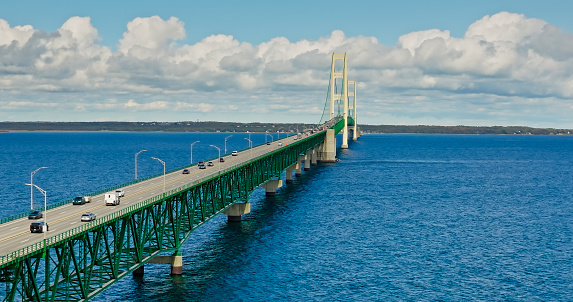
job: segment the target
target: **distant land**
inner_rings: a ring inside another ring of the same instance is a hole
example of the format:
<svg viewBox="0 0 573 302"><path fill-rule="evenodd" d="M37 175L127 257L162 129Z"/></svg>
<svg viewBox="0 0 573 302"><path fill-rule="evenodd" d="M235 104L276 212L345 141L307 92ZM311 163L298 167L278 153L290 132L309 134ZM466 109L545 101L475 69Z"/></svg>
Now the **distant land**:
<svg viewBox="0 0 573 302"><path fill-rule="evenodd" d="M295 132L313 128L316 124L290 123L249 123L202 121L161 122L41 122L0 122L0 132L19 131L113 131L136 132L278 132ZM573 135L573 130L569 129L537 128L522 126L456 126L400 125L373 125L359 124L360 132L365 133L419 134L503 134L536 135Z"/></svg>

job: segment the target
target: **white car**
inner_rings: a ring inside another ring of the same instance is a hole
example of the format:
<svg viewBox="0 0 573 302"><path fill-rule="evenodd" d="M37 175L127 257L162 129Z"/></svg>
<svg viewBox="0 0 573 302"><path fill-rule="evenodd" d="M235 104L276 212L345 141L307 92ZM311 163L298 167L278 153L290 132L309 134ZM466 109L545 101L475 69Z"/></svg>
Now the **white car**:
<svg viewBox="0 0 573 302"><path fill-rule="evenodd" d="M232 151L232 156L237 156L238 154L238 152L236 151Z"/></svg>
<svg viewBox="0 0 573 302"><path fill-rule="evenodd" d="M125 195L125 193L123 189L119 189L114 192L120 197L124 197Z"/></svg>
<svg viewBox="0 0 573 302"><path fill-rule="evenodd" d="M87 222L92 221L96 219L96 215L92 213L84 213L83 215L82 213L81 220L83 222Z"/></svg>

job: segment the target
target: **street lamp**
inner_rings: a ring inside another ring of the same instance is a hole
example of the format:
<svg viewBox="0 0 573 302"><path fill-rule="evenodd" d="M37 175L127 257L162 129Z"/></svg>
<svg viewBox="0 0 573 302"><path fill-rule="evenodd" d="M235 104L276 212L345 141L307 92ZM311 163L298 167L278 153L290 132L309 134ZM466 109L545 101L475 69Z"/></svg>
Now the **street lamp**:
<svg viewBox="0 0 573 302"><path fill-rule="evenodd" d="M155 157L151 157L152 159L156 159L157 160L161 163L163 164L164 171L163 180L163 190L165 194L165 162L160 159Z"/></svg>
<svg viewBox="0 0 573 302"><path fill-rule="evenodd" d="M225 140L224 154L226 155L227 153L227 139L233 136L231 135L230 135L226 137Z"/></svg>
<svg viewBox="0 0 573 302"><path fill-rule="evenodd" d="M243 138L249 141L250 151L250 155L252 161L252 141L248 138Z"/></svg>
<svg viewBox="0 0 573 302"><path fill-rule="evenodd" d="M148 150L142 150L138 152L135 155L135 179L137 180L138 173L137 172L137 156L141 153L146 151Z"/></svg>
<svg viewBox="0 0 573 302"><path fill-rule="evenodd" d="M32 184L27 184L25 185L30 185L32 189L35 187L44 195L44 204L43 219L46 225L46 228L48 228L47 217L47 192L36 185ZM45 238L45 231L44 233L44 240Z"/></svg>
<svg viewBox="0 0 573 302"><path fill-rule="evenodd" d="M279 134L279 130L277 130L277 141L280 137Z"/></svg>
<svg viewBox="0 0 573 302"><path fill-rule="evenodd" d="M193 165L192 155L193 151L193 146L194 144L199 142L200 141L196 141L190 144L190 164Z"/></svg>
<svg viewBox="0 0 573 302"><path fill-rule="evenodd" d="M274 139L272 135L267 133L266 133L265 137L265 141L267 142L266 137L269 136L271 137L271 141L272 143Z"/></svg>
<svg viewBox="0 0 573 302"><path fill-rule="evenodd" d="M212 145L209 146L216 148L218 150L219 154L219 159L218 157L219 163L218 165L219 169L219 174L220 172L220 166L221 168L220 163L221 149L219 147Z"/></svg>
<svg viewBox="0 0 573 302"><path fill-rule="evenodd" d="M31 189L31 210L33 210L33 178L34 174L36 174L39 170L47 168L48 167L41 167L35 170L36 171L31 172L31 179L30 183Z"/></svg>

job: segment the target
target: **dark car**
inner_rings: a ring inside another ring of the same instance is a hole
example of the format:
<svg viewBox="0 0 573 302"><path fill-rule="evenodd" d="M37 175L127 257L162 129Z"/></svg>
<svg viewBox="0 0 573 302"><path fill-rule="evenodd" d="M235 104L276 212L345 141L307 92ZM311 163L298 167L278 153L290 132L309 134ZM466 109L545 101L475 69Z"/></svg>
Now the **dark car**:
<svg viewBox="0 0 573 302"><path fill-rule="evenodd" d="M271 142L267 142L266 145L271 145Z"/></svg>
<svg viewBox="0 0 573 302"><path fill-rule="evenodd" d="M211 161L209 161L207 165L210 166L214 166L214 163Z"/></svg>
<svg viewBox="0 0 573 302"><path fill-rule="evenodd" d="M39 219L43 217L43 213L40 211L34 211L28 215L28 219Z"/></svg>
<svg viewBox="0 0 573 302"><path fill-rule="evenodd" d="M30 225L30 229L31 233L42 233L45 231L49 231L49 229L48 224L43 221L38 221L40 222L32 222Z"/></svg>
<svg viewBox="0 0 573 302"><path fill-rule="evenodd" d="M75 205L81 205L85 204L85 200L84 200L83 196L79 196L74 198L72 204Z"/></svg>
<svg viewBox="0 0 573 302"><path fill-rule="evenodd" d="M184 169L182 172L182 174L190 174L190 171L188 169Z"/></svg>
<svg viewBox="0 0 573 302"><path fill-rule="evenodd" d="M223 157L222 156L219 160L219 162L224 162L225 161Z"/></svg>
<svg viewBox="0 0 573 302"><path fill-rule="evenodd" d="M206 165L203 163L202 163L198 165L199 169L206 169Z"/></svg>

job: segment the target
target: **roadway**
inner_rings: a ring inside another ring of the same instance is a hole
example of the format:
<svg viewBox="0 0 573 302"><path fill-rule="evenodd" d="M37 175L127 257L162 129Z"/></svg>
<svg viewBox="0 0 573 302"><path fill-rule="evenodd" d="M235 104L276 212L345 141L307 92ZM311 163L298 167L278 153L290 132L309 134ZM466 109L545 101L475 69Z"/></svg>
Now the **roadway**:
<svg viewBox="0 0 573 302"><path fill-rule="evenodd" d="M98 219L105 216L158 195L164 192L164 177L160 176L122 188L125 192L125 196L121 198L120 204L116 206L106 206L104 200L104 194L92 196L91 202L83 205L75 205L69 204L48 210L42 219L30 220L26 217L5 223L0 225L0 256L4 255L41 241L46 238L65 232L82 224L80 218L83 213L90 212L95 214ZM224 156L225 162L213 161L214 166L209 166L205 169L199 169L197 165L189 168L190 174L182 174L182 169L165 175L165 192L188 184L194 181L216 174L220 171L243 163L280 147L279 142L285 146L296 141L294 136L274 141L269 145L263 145L241 151L237 156ZM42 233L30 233L30 222L45 221L49 224L49 231Z"/></svg>

